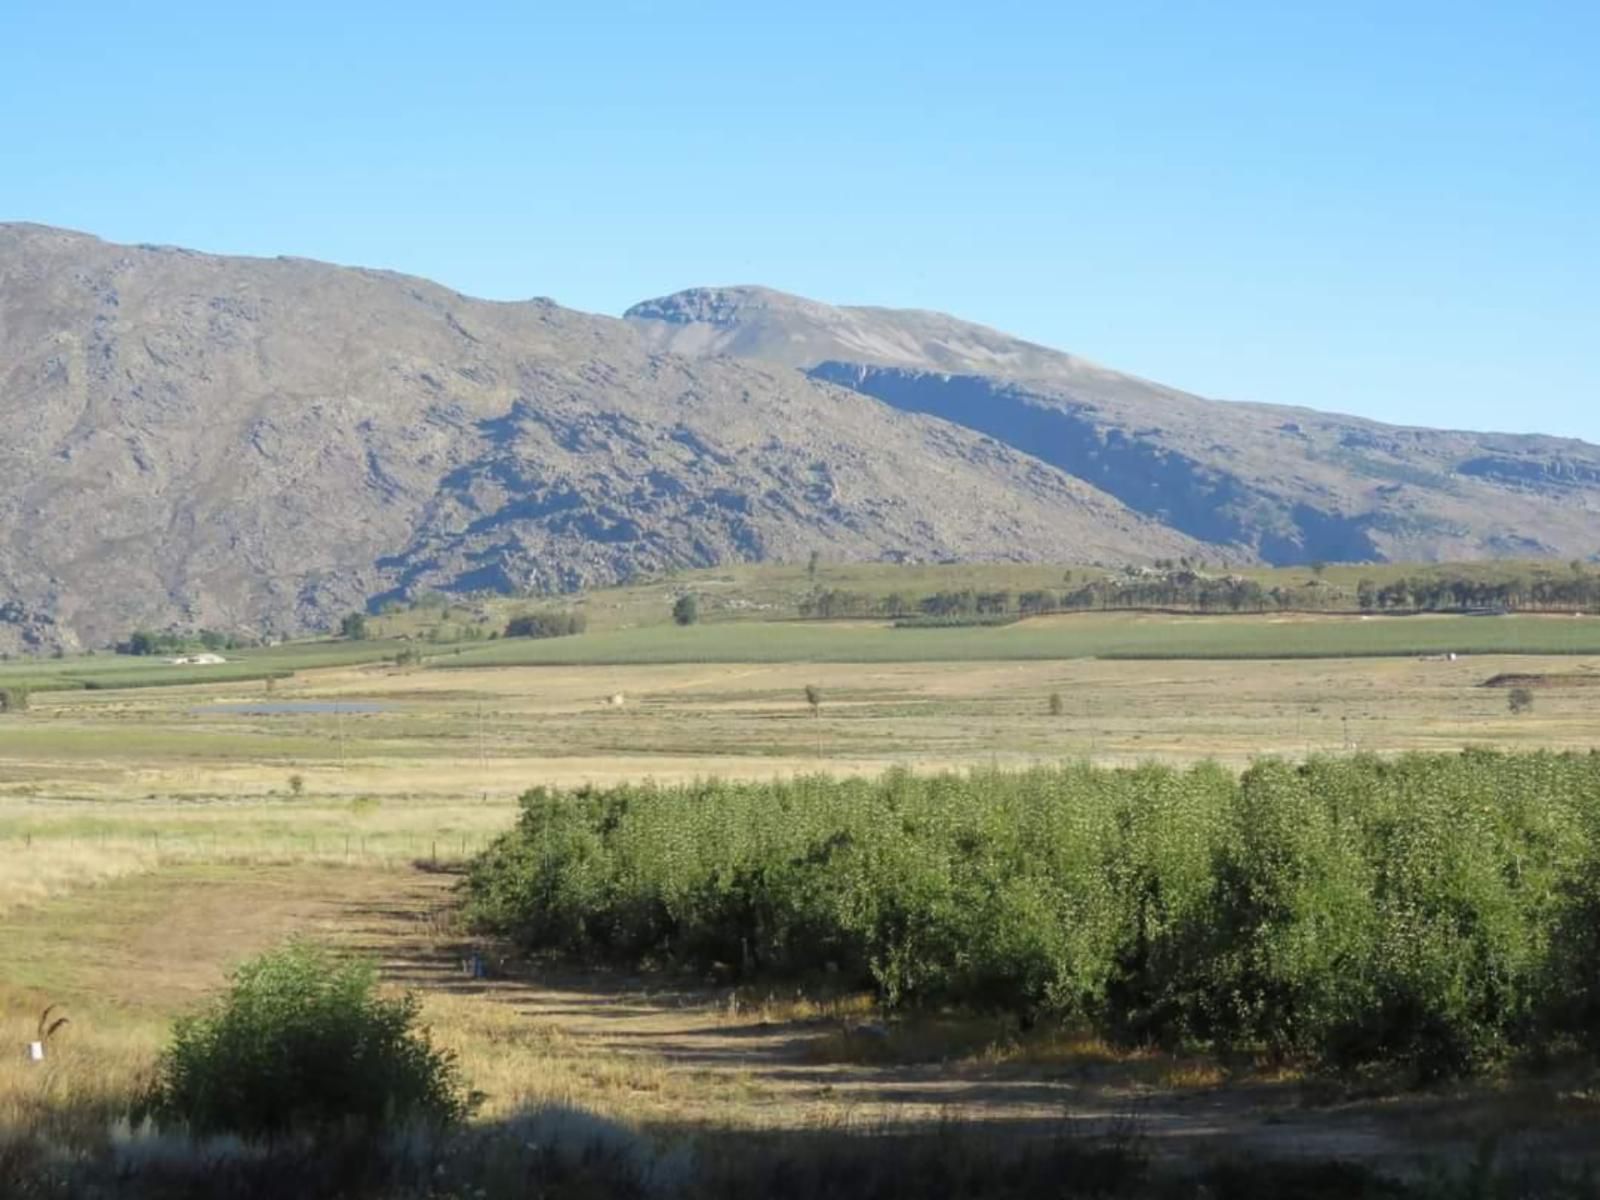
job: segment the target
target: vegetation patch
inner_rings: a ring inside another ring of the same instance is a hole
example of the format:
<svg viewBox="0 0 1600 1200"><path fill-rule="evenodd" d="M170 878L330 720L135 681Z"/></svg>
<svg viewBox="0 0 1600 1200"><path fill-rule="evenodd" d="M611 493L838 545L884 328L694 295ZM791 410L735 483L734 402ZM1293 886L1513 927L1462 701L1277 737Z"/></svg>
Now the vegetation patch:
<svg viewBox="0 0 1600 1200"><path fill-rule="evenodd" d="M1483 682L1482 687L1494 689L1576 689L1600 687L1600 674L1579 672L1527 673L1510 672L1496 674Z"/></svg>
<svg viewBox="0 0 1600 1200"><path fill-rule="evenodd" d="M417 1026L419 1004L414 996L388 998L378 994L376 970L368 963L334 957L308 943L296 942L249 962L238 970L227 993L206 1013L179 1022L146 1105L158 1123L199 1135L233 1134L248 1139L274 1139L293 1133L359 1129L370 1131L415 1122L446 1127L468 1113L471 1101L458 1079L452 1057L433 1047Z"/></svg>
<svg viewBox="0 0 1600 1200"><path fill-rule="evenodd" d="M1597 1044L1600 1002L1592 971L1600 934L1600 756L1478 753L1260 763L1239 777L1219 768L1107 770L1086 766L921 777L899 772L876 779L529 792L518 826L478 858L468 882L468 913L478 927L514 937L524 948L635 963L653 961L750 978L803 975L824 965L841 984L873 988L886 1008L958 1006L1081 1027L1116 1042L1249 1050L1338 1069L1400 1064L1420 1078L1473 1072L1535 1050Z"/></svg>
<svg viewBox="0 0 1600 1200"><path fill-rule="evenodd" d="M976 626L1001 626L1015 624L1022 618L1016 613L974 613L968 614L952 613L939 615L925 614L897 619L893 624L894 629L908 629L950 628Z"/></svg>

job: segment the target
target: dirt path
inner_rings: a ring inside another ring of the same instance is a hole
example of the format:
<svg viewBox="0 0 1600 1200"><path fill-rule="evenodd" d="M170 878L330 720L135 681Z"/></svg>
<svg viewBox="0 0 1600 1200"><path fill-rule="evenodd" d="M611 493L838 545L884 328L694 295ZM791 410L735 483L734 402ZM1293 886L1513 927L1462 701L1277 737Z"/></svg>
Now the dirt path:
<svg viewBox="0 0 1600 1200"><path fill-rule="evenodd" d="M648 977L526 968L464 938L454 924L453 876L419 870L289 864L274 866L189 866L118 879L4 917L0 991L13 1041L46 1002L67 1002L79 1051L99 1069L122 1056L134 1071L159 1045L171 1019L222 985L227 969L252 952L301 931L377 957L391 982L420 990L435 1037L458 1053L466 1081L487 1094L486 1116L504 1115L528 1104L557 1101L644 1127L818 1130L969 1122L1018 1132L1132 1136L1156 1154L1190 1155L1231 1150L1312 1159L1353 1158L1395 1165L1472 1155L1487 1135L1507 1154L1589 1154L1600 1141L1600 1103L1591 1078L1366 1099L1290 1080L1226 1078L1206 1061L1117 1055L1089 1043L1031 1046L1028 1054L986 1052L982 1028L928 1021L846 1033L872 1016L865 1003L825 1012L795 1001L742 1007L728 987L670 987ZM461 959L475 949L492 962L489 978L473 978Z"/></svg>
<svg viewBox="0 0 1600 1200"><path fill-rule="evenodd" d="M740 1012L730 988L671 988L638 976L544 970L495 961L490 978L472 979L461 967L473 945L448 935L449 879L416 875L387 904L347 916L345 926L382 957L389 979L424 990L451 1024L472 1025L494 1045L495 1060L481 1067L508 1088L525 1081L523 1100L554 1095L647 1123L729 1124L762 1128L874 1127L939 1122L1005 1123L1018 1131L1137 1137L1156 1153L1247 1152L1313 1159L1340 1157L1405 1164L1419 1157L1470 1154L1482 1127L1515 1134L1508 1112L1517 1099L1498 1092L1354 1101L1296 1081L1219 1082L1190 1062L1152 1057L1117 1058L1093 1047L1044 1062L1015 1062L979 1051L935 1061L903 1061L902 1045L920 1046L913 1029L845 1034L861 1018L772 1016L783 1007ZM1595 1126L1592 1105L1577 1128L1555 1118L1546 1087L1542 1103L1524 1114L1533 1131L1558 1133L1561 1144L1582 1145ZM519 1057L531 1043L525 1070L540 1077L519 1082Z"/></svg>

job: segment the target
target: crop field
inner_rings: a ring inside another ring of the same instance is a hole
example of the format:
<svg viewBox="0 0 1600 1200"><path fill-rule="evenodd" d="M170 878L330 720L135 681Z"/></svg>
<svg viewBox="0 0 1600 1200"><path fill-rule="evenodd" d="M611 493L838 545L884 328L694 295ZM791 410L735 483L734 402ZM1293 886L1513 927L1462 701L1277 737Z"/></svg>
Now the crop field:
<svg viewBox="0 0 1600 1200"><path fill-rule="evenodd" d="M285 678L300 670L383 661L409 648L405 641L379 639L355 642L341 641L300 642L274 647L229 651L225 663L203 666L174 665L161 656L141 657L106 653L59 660L40 659L0 664L0 687L22 687L31 691L110 690L214 683L264 681L270 678Z"/></svg>
<svg viewBox="0 0 1600 1200"><path fill-rule="evenodd" d="M31 681L30 704L0 719L0 1029L19 1045L50 1003L70 1017L43 1070L9 1056L0 1067L0 1127L107 1155L115 1116L144 1085L175 1020L215 993L241 959L299 932L378 961L391 987L419 990L423 1018L484 1098L474 1127L488 1137L572 1110L628 1163L668 1163L690 1141L729 1195L763 1193L746 1150L869 1172L886 1137L933 1173L998 1170L997 1147L1038 1146L1045 1179L1103 1143L1129 1189L1169 1162L1345 1160L1359 1172L1469 1156L1486 1135L1539 1147L1564 1172L1600 1127L1583 977L1597 838L1593 687L1600 674L1600 620L1568 617L1173 617L1104 613L1031 619L1006 627L893 630L884 623L730 619L680 629L665 620L675 580L586 598L592 632L563 639L450 642L384 617L415 640L310 643L230 654L226 667L191 668L107 655L0 665L0 687ZM806 586L798 569L730 584L742 598ZM490 963L487 979L462 974L471 953ZM1532 692L1531 708L1511 710L1511 684ZM1315 767L1250 765L1265 755Z"/></svg>
<svg viewBox="0 0 1600 1200"><path fill-rule="evenodd" d="M954 1006L1056 1020L1108 1040L1249 1050L1339 1069L1380 1066L1432 1076L1465 1074L1566 1045L1600 1050L1600 1000L1591 987L1600 931L1600 755L1473 754L1259 763L1240 777L1214 766L1112 770L1078 767L837 781L822 776L775 784L718 784L528 794L518 827L478 860L470 879L467 919L532 951L679 964L703 972L725 963L749 979L803 978L823 967L848 987L872 990L886 1009Z"/></svg>
<svg viewBox="0 0 1600 1200"><path fill-rule="evenodd" d="M444 666L777 662L961 662L1093 658L1111 659L1208 660L1401 657L1450 654L1600 655L1600 618L1590 616L1414 617L1260 616L1171 617L1155 615L1089 613L1035 618L1000 627L894 628L887 622L729 622L681 628L659 625L565 639L502 641L466 649L439 663Z"/></svg>

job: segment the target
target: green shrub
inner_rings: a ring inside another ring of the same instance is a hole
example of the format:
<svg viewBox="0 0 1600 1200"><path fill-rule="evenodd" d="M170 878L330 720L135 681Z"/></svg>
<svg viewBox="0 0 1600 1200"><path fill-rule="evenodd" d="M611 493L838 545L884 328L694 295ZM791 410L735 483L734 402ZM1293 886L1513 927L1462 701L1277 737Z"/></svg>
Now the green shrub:
<svg viewBox="0 0 1600 1200"><path fill-rule="evenodd" d="M1401 1063L1421 1078L1472 1072L1529 1050L1583 1040L1599 1048L1600 868L1600 756L1478 753L1260 763L1239 777L1221 768L1108 770L1084 766L920 777L897 771L876 780L823 779L528 794L518 826L475 862L468 881L470 919L531 949L769 975L799 975L831 966L842 982L875 989L887 1005L954 1004L1076 1023L1128 1042L1198 1043L1268 1052L1338 1068Z"/></svg>
<svg viewBox="0 0 1600 1200"><path fill-rule="evenodd" d="M585 631L587 625L586 616L582 612L570 611L566 612L525 614L513 618L506 626L503 636L510 638L550 638L576 635Z"/></svg>
<svg viewBox="0 0 1600 1200"><path fill-rule="evenodd" d="M411 1120L446 1125L463 1118L470 1107L450 1055L433 1047L417 1025L418 1003L412 995L390 999L377 994L377 973L368 963L339 959L307 943L295 942L241 966L226 994L203 1014L180 1021L162 1058L148 1108L160 1125L185 1127L197 1135L228 1133L251 1139L270 1139L291 1133L353 1128L371 1130Z"/></svg>

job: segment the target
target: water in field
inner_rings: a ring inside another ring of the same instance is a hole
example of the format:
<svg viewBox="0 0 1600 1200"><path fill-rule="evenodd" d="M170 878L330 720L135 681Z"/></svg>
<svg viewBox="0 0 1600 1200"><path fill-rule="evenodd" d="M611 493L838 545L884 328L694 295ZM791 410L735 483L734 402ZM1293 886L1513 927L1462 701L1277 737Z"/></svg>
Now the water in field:
<svg viewBox="0 0 1600 1200"><path fill-rule="evenodd" d="M366 714L393 711L394 706L378 702L334 701L284 701L235 704L215 704L191 709L193 715L244 715L248 716Z"/></svg>

